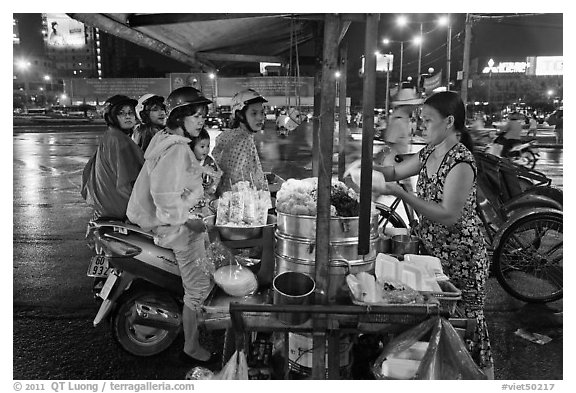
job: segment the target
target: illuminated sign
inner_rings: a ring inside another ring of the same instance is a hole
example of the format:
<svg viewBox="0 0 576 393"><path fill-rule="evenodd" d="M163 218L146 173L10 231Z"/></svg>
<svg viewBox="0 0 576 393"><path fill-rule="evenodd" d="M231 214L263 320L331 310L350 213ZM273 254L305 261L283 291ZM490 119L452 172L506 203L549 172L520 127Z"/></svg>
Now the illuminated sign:
<svg viewBox="0 0 576 393"><path fill-rule="evenodd" d="M47 46L54 49L77 48L81 48L86 45L85 30L84 24L69 17L63 13L58 14L54 13L47 13L46 16L47 34L45 40Z"/></svg>
<svg viewBox="0 0 576 393"><path fill-rule="evenodd" d="M483 69L482 73L526 73L527 68L530 66L528 62L500 62L499 64L492 67L487 66Z"/></svg>
<svg viewBox="0 0 576 393"><path fill-rule="evenodd" d="M546 75L563 75L563 56L540 56L538 57L534 57L528 58L531 62L531 66L533 69L534 74L539 76Z"/></svg>
<svg viewBox="0 0 576 393"><path fill-rule="evenodd" d="M525 62L501 62L491 68L488 66L484 67L482 73L523 73L527 75L534 75L538 76L551 75L563 75L563 56L539 56L537 57L527 57Z"/></svg>

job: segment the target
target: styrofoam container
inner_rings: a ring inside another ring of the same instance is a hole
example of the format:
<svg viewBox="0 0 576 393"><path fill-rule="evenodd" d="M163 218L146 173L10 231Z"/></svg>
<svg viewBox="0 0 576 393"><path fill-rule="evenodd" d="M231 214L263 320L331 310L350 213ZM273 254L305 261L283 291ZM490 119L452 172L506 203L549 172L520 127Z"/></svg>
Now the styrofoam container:
<svg viewBox="0 0 576 393"><path fill-rule="evenodd" d="M417 341L410 347L406 350L402 352L390 356L387 358L399 359L403 359L416 360L421 361L424 356L427 349L430 343L421 341Z"/></svg>
<svg viewBox="0 0 576 393"><path fill-rule="evenodd" d="M387 279L392 279L397 280L397 269L399 264L399 260L391 255L381 253L377 255L375 265L375 275L377 280L381 281Z"/></svg>
<svg viewBox="0 0 576 393"><path fill-rule="evenodd" d="M390 358L385 360L382 364L382 374L388 378L404 380L412 379L415 375L420 365L420 361L418 360L404 359Z"/></svg>
<svg viewBox="0 0 576 393"><path fill-rule="evenodd" d="M439 258L433 256L412 254L404 254L404 262L412 264L422 269L425 276L428 276L436 278L438 277L445 276L443 272L441 262Z"/></svg>
<svg viewBox="0 0 576 393"><path fill-rule="evenodd" d="M422 271L418 267L408 264L401 264L397 265L401 268L400 277L400 281L412 288L419 291L422 290L423 284L422 275Z"/></svg>

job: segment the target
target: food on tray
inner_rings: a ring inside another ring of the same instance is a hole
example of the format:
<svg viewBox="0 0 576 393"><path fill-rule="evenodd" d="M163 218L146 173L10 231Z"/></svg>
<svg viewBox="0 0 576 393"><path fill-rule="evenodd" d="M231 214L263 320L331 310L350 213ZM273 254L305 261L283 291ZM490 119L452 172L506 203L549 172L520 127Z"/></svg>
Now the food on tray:
<svg viewBox="0 0 576 393"><path fill-rule="evenodd" d="M251 295L256 291L258 284L255 275L250 270L239 265L235 264L224 266L216 270L214 274L214 282L229 295L239 297Z"/></svg>
<svg viewBox="0 0 576 393"><path fill-rule="evenodd" d="M316 216L317 212L317 189L318 179L314 177L300 180L294 179L289 179L283 183L277 194L276 207L277 211L288 214L299 215ZM331 190L331 216L348 217L354 217L359 215L359 196L354 190L338 180L333 180Z"/></svg>
<svg viewBox="0 0 576 393"><path fill-rule="evenodd" d="M346 281L355 301L370 304L399 304L420 303L424 303L424 298L418 291L399 281L395 280L386 280L380 281L376 280L374 276L365 272L361 272L354 275L347 275Z"/></svg>
<svg viewBox="0 0 576 393"><path fill-rule="evenodd" d="M269 191L257 190L251 186L249 182L245 181L241 181L234 184L231 191L224 192L218 201L217 208L216 226L223 226L249 227L266 225L268 212L272 205Z"/></svg>

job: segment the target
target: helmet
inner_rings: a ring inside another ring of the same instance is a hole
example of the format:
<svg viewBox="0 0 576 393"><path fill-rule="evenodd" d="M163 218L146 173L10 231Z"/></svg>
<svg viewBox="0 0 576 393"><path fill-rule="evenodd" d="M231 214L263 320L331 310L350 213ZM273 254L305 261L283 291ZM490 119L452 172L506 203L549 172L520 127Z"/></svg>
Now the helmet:
<svg viewBox="0 0 576 393"><path fill-rule="evenodd" d="M157 104L162 105L164 102L164 97L155 94L147 93L140 97L136 106L135 110L137 118L142 122L145 123L149 121L149 118L146 116L142 117L146 112L150 110L150 108L153 104Z"/></svg>
<svg viewBox="0 0 576 393"><path fill-rule="evenodd" d="M183 86L171 92L166 101L167 111L168 115L176 108L188 105L208 104L212 103L212 101L203 96L201 91L200 91L195 88L187 86Z"/></svg>
<svg viewBox="0 0 576 393"><path fill-rule="evenodd" d="M117 125L117 120L112 114L115 109L126 105L129 105L135 108L138 103L137 101L128 97L124 95L114 95L106 100L104 104L103 115L104 119L108 125Z"/></svg>
<svg viewBox="0 0 576 393"><path fill-rule="evenodd" d="M236 111L240 111L250 104L258 102L269 102L265 98L253 89L247 89L239 92L235 94L232 98L231 104L232 114L232 118L236 118Z"/></svg>

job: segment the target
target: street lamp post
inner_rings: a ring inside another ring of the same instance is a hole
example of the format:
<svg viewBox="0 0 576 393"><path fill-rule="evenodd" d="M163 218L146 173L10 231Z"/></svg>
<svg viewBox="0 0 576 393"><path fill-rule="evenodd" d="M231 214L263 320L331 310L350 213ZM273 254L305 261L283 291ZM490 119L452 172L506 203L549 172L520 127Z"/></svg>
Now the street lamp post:
<svg viewBox="0 0 576 393"><path fill-rule="evenodd" d="M420 89L421 74L421 70L422 50L423 30L423 25L424 24L420 23L420 33L418 42L419 46L418 63L418 75L417 79L418 85L418 89Z"/></svg>
<svg viewBox="0 0 576 393"><path fill-rule="evenodd" d="M384 37L383 42L386 46L387 45L392 42L396 43L400 43L400 56L399 77L399 86L400 90L402 88L403 64L403 54L404 50L403 49L404 45L404 41L392 41Z"/></svg>
<svg viewBox="0 0 576 393"><path fill-rule="evenodd" d="M442 17L438 20L438 24L442 26L447 25L447 54L446 75L446 86L447 90L451 90L450 89L451 55L451 31L450 14L446 14L448 15Z"/></svg>
<svg viewBox="0 0 576 393"><path fill-rule="evenodd" d="M494 65L494 61L491 57L488 62L489 70L489 74L488 93L488 98L489 108L491 108L491 86L492 72L492 68ZM492 112L491 109L489 109L490 113Z"/></svg>

